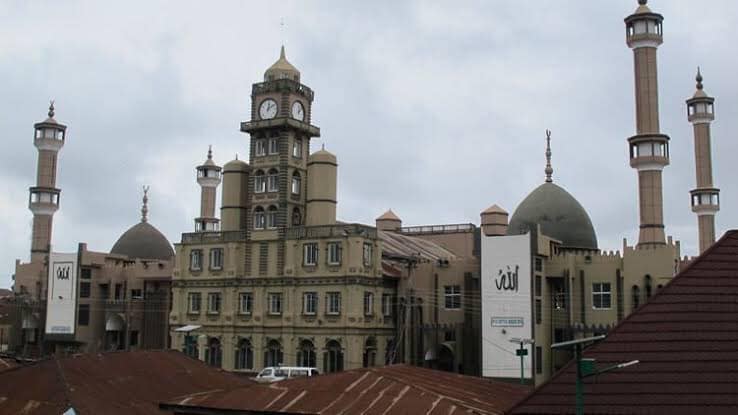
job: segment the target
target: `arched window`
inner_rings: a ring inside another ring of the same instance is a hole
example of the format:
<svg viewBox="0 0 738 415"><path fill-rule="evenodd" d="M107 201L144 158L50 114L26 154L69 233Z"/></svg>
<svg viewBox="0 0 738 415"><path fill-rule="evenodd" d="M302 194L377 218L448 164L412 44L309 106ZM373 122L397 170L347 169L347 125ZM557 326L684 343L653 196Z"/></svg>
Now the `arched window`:
<svg viewBox="0 0 738 415"><path fill-rule="evenodd" d="M340 344L335 340L330 340L326 345L326 349L324 353L324 372L328 373L343 371L344 361L343 351Z"/></svg>
<svg viewBox="0 0 738 415"><path fill-rule="evenodd" d="M308 340L303 340L300 344L297 353L297 366L308 367L316 367L316 357L315 348L312 342Z"/></svg>
<svg viewBox="0 0 738 415"><path fill-rule="evenodd" d="M292 194L300 194L301 192L301 177L299 172L295 171L292 176L291 191Z"/></svg>
<svg viewBox="0 0 738 415"><path fill-rule="evenodd" d="M371 367L375 366L376 362L376 353L377 349L376 345L376 341L374 337L368 337L365 342L364 350L363 355L363 367L368 368L366 367Z"/></svg>
<svg viewBox="0 0 738 415"><path fill-rule="evenodd" d="M640 303L640 290L638 286L634 285L632 288L632 309L634 310L639 307Z"/></svg>
<svg viewBox="0 0 738 415"><path fill-rule="evenodd" d="M254 183L254 192L257 193L264 193L266 190L266 178L265 174L263 170L258 170L255 172Z"/></svg>
<svg viewBox="0 0 738 415"><path fill-rule="evenodd" d="M295 207L293 210L292 215L292 225L295 226L301 226L302 224L302 216L299 208Z"/></svg>
<svg viewBox="0 0 738 415"><path fill-rule="evenodd" d="M216 367L222 367L222 357L221 346L220 342L218 338L211 338L208 342L207 347L205 351L205 361L208 365Z"/></svg>
<svg viewBox="0 0 738 415"><path fill-rule="evenodd" d="M292 156L296 158L301 158L302 156L302 139L298 138L296 138L293 142L292 152Z"/></svg>
<svg viewBox="0 0 738 415"><path fill-rule="evenodd" d="M272 338L269 342L265 351L264 358L264 367L268 367L272 366L274 367L278 366L283 363L283 357L282 348L280 342Z"/></svg>
<svg viewBox="0 0 738 415"><path fill-rule="evenodd" d="M239 342L235 351L235 369L253 369L253 349L251 344L248 339L243 339L239 341Z"/></svg>
<svg viewBox="0 0 738 415"><path fill-rule="evenodd" d="M385 365L390 365L395 363L395 347L394 340L392 339L387 339L385 351Z"/></svg>
<svg viewBox="0 0 738 415"><path fill-rule="evenodd" d="M199 352L198 347L197 340L197 336L189 335L189 334L184 337L183 352L184 354L193 358L198 359Z"/></svg>
<svg viewBox="0 0 738 415"><path fill-rule="evenodd" d="M278 171L275 169L270 169L268 173L267 180L267 186L268 192L277 192L278 190Z"/></svg>
<svg viewBox="0 0 738 415"><path fill-rule="evenodd" d="M646 274L644 278L645 292L645 298L648 299L651 297L652 293L652 283L651 276L647 274Z"/></svg>
<svg viewBox="0 0 738 415"><path fill-rule="evenodd" d="M277 207L272 205L268 207L266 219L266 227L269 228L275 228L277 225L277 215L278 209Z"/></svg>
<svg viewBox="0 0 738 415"><path fill-rule="evenodd" d="M266 224L265 222L266 220L265 215L264 208L260 206L257 206L254 211L254 229L264 229Z"/></svg>

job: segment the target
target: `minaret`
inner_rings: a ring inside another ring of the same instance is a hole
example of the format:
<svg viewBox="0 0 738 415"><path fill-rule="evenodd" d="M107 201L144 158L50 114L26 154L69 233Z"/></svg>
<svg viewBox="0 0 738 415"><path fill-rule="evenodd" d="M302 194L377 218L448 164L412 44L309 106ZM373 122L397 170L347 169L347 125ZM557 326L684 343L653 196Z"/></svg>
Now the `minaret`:
<svg viewBox="0 0 738 415"><path fill-rule="evenodd" d="M710 124L714 119L714 98L708 96L703 90L702 77L698 67L696 78L696 91L691 99L686 100L688 120L693 124L694 134L695 161L696 173L696 188L690 191L692 211L698 214L699 239L700 254L715 242L715 228L714 217L719 208L719 189L714 187L712 173Z"/></svg>
<svg viewBox="0 0 738 415"><path fill-rule="evenodd" d="M216 191L218 186L221 182L221 167L216 165L212 158L212 148L209 147L206 161L201 165L196 167L197 173L197 181L201 188L201 204L200 217L195 218L195 229L197 232L208 231L217 231L219 227L219 219L215 217Z"/></svg>
<svg viewBox="0 0 738 415"><path fill-rule="evenodd" d="M33 221L31 255L31 261L43 261L50 252L53 216L59 206L60 189L56 188L56 173L58 152L63 147L66 136L66 126L58 123L54 118L55 113L54 102L51 101L47 119L34 125L35 132L34 139L34 144L38 150L37 177L36 186L30 188L29 207L34 216Z"/></svg>
<svg viewBox="0 0 738 415"><path fill-rule="evenodd" d="M651 11L646 4L647 0L638 0L639 6L636 11L625 19L627 45L633 50L634 56L636 115L636 134L628 139L630 150L630 165L638 171L640 226L638 246L666 244L663 217L662 170L669 162L669 136L660 133L659 125L657 72L657 48L663 41L662 22L664 17Z"/></svg>

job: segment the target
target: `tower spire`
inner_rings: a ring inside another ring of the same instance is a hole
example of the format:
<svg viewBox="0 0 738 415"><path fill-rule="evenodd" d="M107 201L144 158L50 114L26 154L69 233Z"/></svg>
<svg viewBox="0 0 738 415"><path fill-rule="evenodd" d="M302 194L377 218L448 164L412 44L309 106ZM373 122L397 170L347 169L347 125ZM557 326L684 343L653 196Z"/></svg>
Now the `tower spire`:
<svg viewBox="0 0 738 415"><path fill-rule="evenodd" d="M212 145L209 145L209 147L207 155L208 160L212 160Z"/></svg>
<svg viewBox="0 0 738 415"><path fill-rule="evenodd" d="M703 88L702 80L703 80L700 70L700 69L699 65L697 68L696 81L697 82L696 87L698 90L702 90Z"/></svg>
<svg viewBox="0 0 738 415"><path fill-rule="evenodd" d="M549 183L553 182L552 177L553 169L551 163L551 156L552 154L550 144L551 135L551 131L547 129L546 132L546 138L547 142L546 153L545 152L547 162L545 170L546 178L545 182Z"/></svg>
<svg viewBox="0 0 738 415"><path fill-rule="evenodd" d="M141 214L142 216L141 221L143 222L147 222L148 209L147 205L148 201L148 197L147 195L149 188L149 186L145 185L143 187L143 194L142 203Z"/></svg>
<svg viewBox="0 0 738 415"><path fill-rule="evenodd" d="M53 118L55 114L54 100L50 100L50 104L49 108L48 115L49 118Z"/></svg>

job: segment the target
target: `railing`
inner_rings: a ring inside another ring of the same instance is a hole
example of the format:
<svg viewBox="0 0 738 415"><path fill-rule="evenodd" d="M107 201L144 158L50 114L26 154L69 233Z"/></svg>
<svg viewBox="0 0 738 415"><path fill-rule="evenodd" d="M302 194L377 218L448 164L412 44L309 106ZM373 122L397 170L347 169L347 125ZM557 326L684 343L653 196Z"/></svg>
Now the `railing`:
<svg viewBox="0 0 738 415"><path fill-rule="evenodd" d="M182 236L182 244L211 243L237 242L246 240L246 231L207 231L205 232L183 233Z"/></svg>
<svg viewBox="0 0 738 415"><path fill-rule="evenodd" d="M464 224L433 225L403 227L400 229L401 233L410 234L437 233L471 232L475 229L475 225L470 223Z"/></svg>
<svg viewBox="0 0 738 415"><path fill-rule="evenodd" d="M252 95L262 94L265 93L279 91L286 89L299 94L307 98L312 101L314 97L314 92L308 87L294 80L285 78L286 79L281 79L254 84L252 88Z"/></svg>
<svg viewBox="0 0 738 415"><path fill-rule="evenodd" d="M286 236L287 239L302 239L325 238L335 237L358 236L363 236L372 239L377 239L377 232L375 228L359 224L346 224L342 225L329 225L302 227L288 228Z"/></svg>

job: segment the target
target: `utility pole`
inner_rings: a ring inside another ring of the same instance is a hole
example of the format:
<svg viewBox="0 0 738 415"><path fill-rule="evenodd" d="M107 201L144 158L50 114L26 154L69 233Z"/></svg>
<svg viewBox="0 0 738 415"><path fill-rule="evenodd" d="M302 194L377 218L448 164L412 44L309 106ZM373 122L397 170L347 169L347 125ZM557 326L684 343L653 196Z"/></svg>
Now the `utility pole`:
<svg viewBox="0 0 738 415"><path fill-rule="evenodd" d="M529 344L533 344L535 343L533 339L523 338L510 338L509 342L519 344L519 348L516 351L516 355L520 357L520 383L523 384L525 383L524 370L524 358L528 355L528 351L525 345Z"/></svg>
<svg viewBox="0 0 738 415"><path fill-rule="evenodd" d="M597 360L590 358L582 358L582 352L584 343L592 343L604 339L605 335L591 337L580 339L557 343L551 345L552 349L574 347L576 366L576 393L575 397L576 415L584 415L583 380L588 377L599 375L604 373L634 365L639 363L639 360L635 360L610 366L597 371L595 364Z"/></svg>

